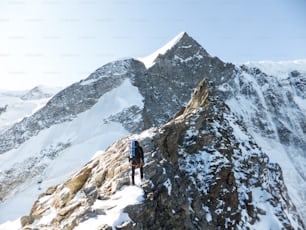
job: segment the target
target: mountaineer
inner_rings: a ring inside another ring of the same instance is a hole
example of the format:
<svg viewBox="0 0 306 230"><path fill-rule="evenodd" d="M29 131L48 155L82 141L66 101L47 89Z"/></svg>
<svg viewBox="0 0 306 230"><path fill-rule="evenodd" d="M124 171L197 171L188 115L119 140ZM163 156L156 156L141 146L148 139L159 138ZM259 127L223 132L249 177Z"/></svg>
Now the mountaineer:
<svg viewBox="0 0 306 230"><path fill-rule="evenodd" d="M134 181L135 172L135 168L138 167L140 168L140 175L141 181L143 178L143 171L144 159L144 155L143 148L140 146L138 141L132 140L131 143L131 150L129 160L132 170L132 176L131 174L132 181L132 185L135 185L135 179Z"/></svg>

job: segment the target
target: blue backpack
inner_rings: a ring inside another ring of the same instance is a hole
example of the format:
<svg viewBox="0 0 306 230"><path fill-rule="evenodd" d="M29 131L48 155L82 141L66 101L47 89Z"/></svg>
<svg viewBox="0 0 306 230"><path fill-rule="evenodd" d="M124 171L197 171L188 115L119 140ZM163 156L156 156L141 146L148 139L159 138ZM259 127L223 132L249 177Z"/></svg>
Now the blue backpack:
<svg viewBox="0 0 306 230"><path fill-rule="evenodd" d="M131 143L131 147L130 156L131 158L135 158L136 157L135 144L135 140L132 140Z"/></svg>

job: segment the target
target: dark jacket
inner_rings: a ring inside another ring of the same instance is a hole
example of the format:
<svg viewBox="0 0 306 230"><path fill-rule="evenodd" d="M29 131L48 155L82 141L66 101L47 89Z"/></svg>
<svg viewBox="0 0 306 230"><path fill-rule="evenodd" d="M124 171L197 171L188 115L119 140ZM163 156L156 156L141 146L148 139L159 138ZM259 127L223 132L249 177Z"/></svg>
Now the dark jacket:
<svg viewBox="0 0 306 230"><path fill-rule="evenodd" d="M136 147L135 145L135 157L133 157L129 159L133 167L134 166L141 166L144 162L144 154L143 150L141 146L137 145Z"/></svg>

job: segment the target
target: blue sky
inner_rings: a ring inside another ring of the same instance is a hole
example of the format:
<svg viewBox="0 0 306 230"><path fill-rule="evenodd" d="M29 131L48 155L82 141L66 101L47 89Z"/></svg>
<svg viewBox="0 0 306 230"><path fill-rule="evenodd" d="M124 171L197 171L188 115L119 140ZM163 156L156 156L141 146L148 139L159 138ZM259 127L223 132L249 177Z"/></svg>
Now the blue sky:
<svg viewBox="0 0 306 230"><path fill-rule="evenodd" d="M26 89L41 84L53 86L66 86L81 79L86 78L89 74L102 65L119 58L147 56L165 44L179 33L185 31L202 45L211 55L216 56L227 62L240 63L250 61L269 60L278 61L287 60L306 59L306 0L178 0L117 0L111 1L93 0L1 0L0 5L0 89Z"/></svg>

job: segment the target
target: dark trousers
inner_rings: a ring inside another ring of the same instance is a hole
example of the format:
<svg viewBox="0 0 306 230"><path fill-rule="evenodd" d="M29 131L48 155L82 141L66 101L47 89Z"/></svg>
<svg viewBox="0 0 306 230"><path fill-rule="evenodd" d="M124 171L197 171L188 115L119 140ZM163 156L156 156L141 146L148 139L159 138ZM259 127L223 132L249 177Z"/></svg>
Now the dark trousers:
<svg viewBox="0 0 306 230"><path fill-rule="evenodd" d="M135 181L134 178L135 174L135 170L136 166L132 166L132 184L135 185ZM144 167L140 166L140 176L142 180L143 178L143 168Z"/></svg>

